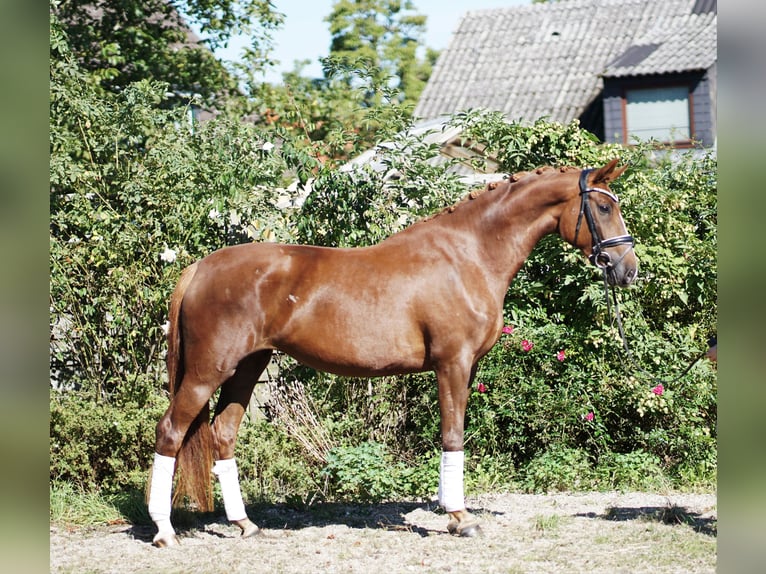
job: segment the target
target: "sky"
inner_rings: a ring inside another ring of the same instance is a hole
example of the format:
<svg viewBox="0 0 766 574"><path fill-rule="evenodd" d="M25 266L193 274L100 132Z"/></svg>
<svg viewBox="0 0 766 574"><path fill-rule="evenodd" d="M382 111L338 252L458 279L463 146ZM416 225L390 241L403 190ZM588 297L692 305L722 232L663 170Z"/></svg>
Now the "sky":
<svg viewBox="0 0 766 574"><path fill-rule="evenodd" d="M322 77L322 69L318 59L328 55L330 43L329 24L322 20L330 14L334 0L273 0L277 10L285 15L284 25L274 36L274 59L279 60L280 64L266 74L265 80L271 82L281 82L282 73L293 70L295 61L308 59L312 63L304 69L302 75L310 77ZM468 11L506 7L531 3L531 0L475 0L468 2L457 0L412 0L415 7L414 13L427 15L426 31L424 39L425 46L438 50L446 48L454 31L463 15ZM234 39L226 49L220 49L215 52L218 57L227 60L237 60L242 46L246 43L243 39Z"/></svg>

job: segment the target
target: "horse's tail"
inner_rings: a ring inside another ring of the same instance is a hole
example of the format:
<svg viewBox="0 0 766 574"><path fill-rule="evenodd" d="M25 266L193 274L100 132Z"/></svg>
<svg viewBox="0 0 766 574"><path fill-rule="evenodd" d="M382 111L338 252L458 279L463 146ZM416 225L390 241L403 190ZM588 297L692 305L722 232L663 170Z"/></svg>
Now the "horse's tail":
<svg viewBox="0 0 766 574"><path fill-rule="evenodd" d="M205 512L213 510L213 492L211 474L213 462L213 439L210 424L209 406L207 402L189 427L176 458L176 485L172 503L177 506L185 501L196 506L198 510ZM166 361L171 400L182 384L185 371L180 313L185 293L196 273L197 262L184 270L171 296L169 310L169 325L167 335L168 347Z"/></svg>

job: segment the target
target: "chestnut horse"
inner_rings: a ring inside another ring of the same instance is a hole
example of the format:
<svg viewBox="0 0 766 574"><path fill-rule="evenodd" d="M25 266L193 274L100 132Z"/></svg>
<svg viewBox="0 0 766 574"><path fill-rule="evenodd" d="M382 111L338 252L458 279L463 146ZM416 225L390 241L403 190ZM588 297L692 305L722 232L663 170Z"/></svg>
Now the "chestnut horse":
<svg viewBox="0 0 766 574"><path fill-rule="evenodd" d="M441 421L442 454L438 500L449 515L448 532L466 537L481 533L477 520L466 510L463 489L464 413L477 363L499 339L503 325L503 303L509 284L541 237L556 232L606 271L610 284L624 286L636 279L637 261L616 198L607 185L624 171L615 160L600 169L544 168L514 176L470 194L467 199L372 246L346 249L277 244L244 244L218 250L185 269L170 300L167 363L172 401L157 425L154 461L148 491L148 510L158 529L154 545L165 546L179 543L170 521L172 483L177 468L175 502L184 494L202 511L212 509L212 472L218 477L227 518L241 528L243 537L259 532L245 512L234 457L237 432L255 384L276 349L315 369L347 376L367 377L431 371L436 373ZM218 387L221 391L211 423L208 404Z"/></svg>

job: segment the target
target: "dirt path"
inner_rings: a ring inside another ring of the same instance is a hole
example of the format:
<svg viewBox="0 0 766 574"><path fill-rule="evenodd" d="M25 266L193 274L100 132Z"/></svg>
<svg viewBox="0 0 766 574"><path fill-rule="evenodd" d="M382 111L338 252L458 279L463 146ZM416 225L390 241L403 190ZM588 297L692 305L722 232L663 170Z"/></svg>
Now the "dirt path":
<svg viewBox="0 0 766 574"><path fill-rule="evenodd" d="M50 571L57 573L289 573L348 572L361 574L416 572L593 573L715 573L717 525L716 495L710 494L587 493L544 495L505 494L469 498L468 505L483 521L484 536L479 539L459 539L446 533L447 517L432 504L318 505L302 512L285 506L249 508L250 515L263 529L261 536L245 540L238 538L238 530L223 521L203 523L196 529L179 529L181 547L160 550L151 546L152 529L145 527L118 526L95 529L73 529L51 524L50 539Z"/></svg>

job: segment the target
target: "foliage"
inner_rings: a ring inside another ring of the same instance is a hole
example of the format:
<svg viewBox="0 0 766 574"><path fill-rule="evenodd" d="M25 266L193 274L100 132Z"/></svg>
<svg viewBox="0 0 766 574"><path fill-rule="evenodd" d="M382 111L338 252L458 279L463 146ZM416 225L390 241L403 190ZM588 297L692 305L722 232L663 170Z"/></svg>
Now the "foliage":
<svg viewBox="0 0 766 574"><path fill-rule="evenodd" d="M580 128L578 120L574 120L565 125L555 122L550 122L543 118L536 120L531 126L521 122L508 122L500 112L471 109L454 114L450 120L450 124L461 128L463 137L477 141L484 147L487 155L496 158L500 166L500 171L513 173L548 165L554 166L565 165L587 166L601 165L624 152L619 146L600 143L594 135Z"/></svg>
<svg viewBox="0 0 766 574"><path fill-rule="evenodd" d="M113 404L100 402L94 409L94 402L77 393L59 393L54 391L51 395L50 406L50 480L67 483L83 491L101 490L107 493L114 493L129 489L142 490L146 477L144 469L150 464L154 445L156 422L167 407L165 398L158 394L150 395L149 401L140 404L130 401L123 401Z"/></svg>
<svg viewBox="0 0 766 574"><path fill-rule="evenodd" d="M552 447L533 459L527 466L525 479L523 485L526 489L533 492L566 491L588 489L593 484L590 477L592 472L588 460L587 453L580 449L564 447Z"/></svg>
<svg viewBox="0 0 766 574"><path fill-rule="evenodd" d="M396 482L393 462L386 454L385 448L382 444L373 442L366 442L354 447L337 447L329 453L327 465L322 471L330 480L333 485L333 489L342 497L356 500L372 502L380 502L396 491Z"/></svg>
<svg viewBox="0 0 766 574"><path fill-rule="evenodd" d="M631 452L623 453L610 452L604 455L599 461L596 471L600 483L610 488L615 488L627 491L643 491L647 492L667 489L668 483L662 468L662 464L659 457L639 449Z"/></svg>
<svg viewBox="0 0 766 574"><path fill-rule="evenodd" d="M247 420L241 427L235 452L244 497L251 502L262 500L271 501L310 501L317 497L324 496L318 466L315 461L305 456L297 443L280 426L262 419L255 421Z"/></svg>
<svg viewBox="0 0 766 574"><path fill-rule="evenodd" d="M400 90L374 78L379 71L372 65L362 62L349 63L337 58L326 61L325 78L311 79L303 77L300 65L295 71L284 74L282 85L264 84L253 78L247 81L250 98L233 109L253 116L256 123L272 131L275 138L301 155L297 175L302 182L317 174L322 166L332 169L339 164L366 152L380 142L400 137L411 125L412 104L402 100ZM342 78L352 73L356 78L352 86Z"/></svg>
<svg viewBox="0 0 766 574"><path fill-rule="evenodd" d="M183 266L225 245L252 240L298 241L333 246L369 245L450 203L469 191L452 173L432 161L438 150L411 129L407 108L390 99L390 106L365 110L357 124L372 126L364 133L341 122L328 127L247 123L223 115L202 125L189 121L187 110L168 106L166 83L144 80L127 85L116 94L104 93L97 77L82 71L63 31L52 25L50 166L51 478L90 491L114 492L142 484L152 451L154 426L165 405L162 330L169 295ZM716 165L714 157L658 156L654 150L600 144L575 123L509 123L497 115L468 111L451 119L477 147L496 157L505 171L529 170L540 165L598 165L618 156L631 167L615 185L641 264L641 282L619 294L634 360L648 372L664 377L663 386L622 361L621 344L607 311L600 274L555 236L540 242L508 291L504 312L509 331L481 362L473 387L466 422L467 482L474 490L516 484L531 490L566 488L711 484L716 470L716 375L714 366L703 361L677 382L668 380L702 349L716 322ZM278 420L244 423L237 452L247 498L310 499L315 496L364 500L428 496L436 488L440 444L436 384L429 374L356 381L295 368L317 420L333 438L333 452L325 466L309 458ZM376 147L370 165L338 168L323 158L331 140L347 153L373 133L388 143ZM309 196L300 208L277 208L294 193L281 187L296 173ZM331 111L320 109L310 122ZM338 102L344 93L336 83Z"/></svg>
<svg viewBox="0 0 766 574"><path fill-rule="evenodd" d="M377 147L369 164L353 169L325 169L320 172L313 184L313 193L308 196L299 215L297 237L300 242L337 247L369 245L376 243L417 220L453 202L466 191L455 175L429 162L438 156L438 146L424 142L424 134L414 134L407 130L392 137L391 141Z"/></svg>
<svg viewBox="0 0 766 574"><path fill-rule="evenodd" d="M355 446L338 446L329 453L327 464L322 470L322 475L329 479L329 489L331 494L342 499L366 502L377 502L394 498L420 498L428 496L438 485L438 465L430 465L430 471L410 468L401 461L395 461L384 445L373 441L367 441Z"/></svg>
<svg viewBox="0 0 766 574"><path fill-rule="evenodd" d="M638 371L622 354L622 345L607 311L601 277L578 253L553 236L540 243L515 279L506 297L505 316L511 330L481 362L467 414L466 447L473 453L467 471L489 474L485 483L503 483L494 471L487 473L488 460L504 460L508 484L516 471L526 487L534 490L592 485L615 487L659 484L658 469L675 485L711 484L715 476L716 383L714 366L706 362L698 364L682 380L671 380L701 350L716 327L716 237L715 160L711 157L684 156L651 160L648 149L600 146L574 123L566 126L540 121L531 126L498 122L497 116L471 113L454 119L475 126L471 138L490 133L486 146L522 171L544 162L555 165L599 165L618 155L632 168L613 187L620 195L630 232L636 237L642 278L638 285L620 294L633 358L645 372ZM409 376L358 384L346 379L323 378L321 384L327 413L342 412L349 426L367 429L368 438L393 446L404 455L439 448L435 384L429 375ZM343 245L368 244L397 229L396 212L386 213L384 209L364 210L379 197L365 190L376 187L368 170L338 175L332 188L334 209L319 213L307 202L310 229L332 229L332 234L304 236L307 240ZM558 472L571 464L588 469L577 484ZM403 181L413 182L415 172L429 179L425 155ZM386 165L405 164L402 154L392 148ZM514 151L530 141L527 163ZM383 204L396 208L398 197L395 193ZM636 476L638 467L644 468L644 482ZM344 183L344 177L357 182L357 187ZM377 218L375 226L366 218L373 214ZM444 186L425 184L430 191ZM665 382L661 390L654 375Z"/></svg>
<svg viewBox="0 0 766 574"><path fill-rule="evenodd" d="M186 94L198 93L206 103L211 103L236 91L235 80L214 56L205 43L192 38L182 15L197 23L209 38L207 44L212 47L226 43L232 35L240 33L250 35L253 48L261 53L269 49L271 33L281 24L283 18L267 0L196 0L180 1L154 0L102 0L96 4L87 0L50 0L54 26L60 26L68 38L73 56L80 67L91 73L106 90L119 93L132 83L142 80L162 79L178 98ZM261 66L269 61L263 56ZM253 57L249 65L258 64Z"/></svg>
<svg viewBox="0 0 766 574"><path fill-rule="evenodd" d="M309 78L304 75L304 68L308 61L296 62L293 70L283 74L282 81L276 84L262 82L261 65L250 63L251 52L245 52L244 62L229 65L246 97L232 100L226 112L249 117L258 124L274 131L274 138L293 148L300 159L296 175L304 183L327 162L331 168L337 162L348 160L407 127L415 104L431 72L438 53L421 45L425 17L411 13L414 8L408 3L374 0L353 3L344 1L336 2L327 18L332 37L329 56L323 60L323 78ZM424 49L426 55L421 60L420 53Z"/></svg>
<svg viewBox="0 0 766 574"><path fill-rule="evenodd" d="M201 125L189 124L183 110L161 110L165 88L162 84L140 81L113 98L100 97L90 82L74 66L61 39L54 45L63 55L51 69L50 213L51 315L52 334L51 365L54 377L72 387L91 386L103 397L115 391L147 398L146 381L160 378L166 301L182 267L221 246L253 238L287 237L285 215L275 207L275 186L285 168L282 160L271 153L263 136L253 126L223 119Z"/></svg>
<svg viewBox="0 0 766 574"><path fill-rule="evenodd" d="M330 56L325 63L326 76L342 70L341 75L350 86L358 74L358 70L364 70L373 87L386 85L397 90L401 102L414 106L429 76L437 55L433 50L427 50L425 59L421 61L417 52L425 29L426 16L411 13L415 5L409 0L365 0L361 1L337 0L333 5L332 13L326 17L331 35ZM376 89L366 92L364 104L368 107L377 105Z"/></svg>

